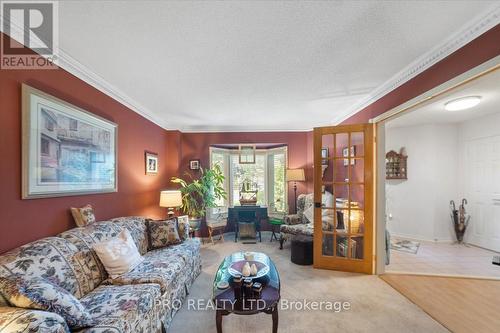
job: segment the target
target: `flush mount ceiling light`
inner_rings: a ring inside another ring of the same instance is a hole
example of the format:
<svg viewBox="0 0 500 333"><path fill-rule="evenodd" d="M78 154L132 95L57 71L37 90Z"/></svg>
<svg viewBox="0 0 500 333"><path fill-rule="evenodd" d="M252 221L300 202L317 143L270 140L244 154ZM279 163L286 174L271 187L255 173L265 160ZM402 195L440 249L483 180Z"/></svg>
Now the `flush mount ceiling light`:
<svg viewBox="0 0 500 333"><path fill-rule="evenodd" d="M466 96L468 97L464 97L452 100L445 103L445 110L450 111L458 111L463 110L474 107L475 106L479 104L481 100L481 96Z"/></svg>

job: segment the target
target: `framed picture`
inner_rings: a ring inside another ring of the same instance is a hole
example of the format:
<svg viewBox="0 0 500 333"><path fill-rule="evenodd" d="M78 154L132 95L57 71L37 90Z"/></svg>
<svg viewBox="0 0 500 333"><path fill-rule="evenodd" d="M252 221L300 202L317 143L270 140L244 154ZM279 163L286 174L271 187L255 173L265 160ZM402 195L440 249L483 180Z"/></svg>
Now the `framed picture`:
<svg viewBox="0 0 500 333"><path fill-rule="evenodd" d="M239 164L255 164L256 162L256 145L239 145Z"/></svg>
<svg viewBox="0 0 500 333"><path fill-rule="evenodd" d="M117 192L117 140L118 126L114 123L90 113L71 104L24 84L22 88L22 198L26 199L112 192Z"/></svg>
<svg viewBox="0 0 500 333"><path fill-rule="evenodd" d="M354 145L350 147L350 149L346 147L347 148L343 148L342 152L342 156L345 157L349 157L349 153L350 153L350 157L355 157L356 155L356 145L355 147ZM348 166L349 164L349 160L348 158L344 158L343 163L344 166ZM351 159L351 165L355 165L355 160L353 159Z"/></svg>
<svg viewBox="0 0 500 333"><path fill-rule="evenodd" d="M154 175L158 173L158 155L157 153L147 152L146 150L145 155L145 173L150 175Z"/></svg>
<svg viewBox="0 0 500 333"><path fill-rule="evenodd" d="M190 170L199 170L200 168L200 160L198 159L194 159L196 160L190 160L189 162L189 166Z"/></svg>
<svg viewBox="0 0 500 333"><path fill-rule="evenodd" d="M322 148L321 151L322 165L328 165L328 162L329 152L328 148Z"/></svg>

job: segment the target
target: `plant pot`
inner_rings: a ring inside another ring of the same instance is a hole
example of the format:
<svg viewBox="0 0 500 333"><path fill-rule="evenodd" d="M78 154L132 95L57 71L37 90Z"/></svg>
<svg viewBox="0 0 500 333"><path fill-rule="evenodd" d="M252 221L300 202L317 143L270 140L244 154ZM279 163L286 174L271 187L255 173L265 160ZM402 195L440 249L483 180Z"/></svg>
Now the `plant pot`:
<svg viewBox="0 0 500 333"><path fill-rule="evenodd" d="M190 217L189 220L189 224L191 229L194 230L199 230L201 225L202 218L198 218Z"/></svg>

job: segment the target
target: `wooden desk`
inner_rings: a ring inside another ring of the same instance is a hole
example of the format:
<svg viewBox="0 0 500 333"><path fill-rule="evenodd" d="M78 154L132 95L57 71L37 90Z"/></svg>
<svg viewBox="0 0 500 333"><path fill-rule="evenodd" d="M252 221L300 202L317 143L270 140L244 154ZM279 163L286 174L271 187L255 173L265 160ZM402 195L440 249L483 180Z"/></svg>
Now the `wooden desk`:
<svg viewBox="0 0 500 333"><path fill-rule="evenodd" d="M256 233L258 233L260 242L262 241L261 234L261 221L268 218L267 207L255 206L235 206L228 208L228 223L234 224L235 236L235 242L237 242L239 235L239 223L253 223L255 226Z"/></svg>

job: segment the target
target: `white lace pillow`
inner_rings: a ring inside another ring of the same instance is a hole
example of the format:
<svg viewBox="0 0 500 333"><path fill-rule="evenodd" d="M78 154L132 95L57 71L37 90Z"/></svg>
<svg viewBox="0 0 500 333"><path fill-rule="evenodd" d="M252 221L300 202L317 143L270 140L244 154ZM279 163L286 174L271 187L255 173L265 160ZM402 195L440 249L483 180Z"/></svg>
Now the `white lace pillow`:
<svg viewBox="0 0 500 333"><path fill-rule="evenodd" d="M314 222L314 206L310 206L308 209L304 210L304 212L303 213L307 220L312 223Z"/></svg>
<svg viewBox="0 0 500 333"><path fill-rule="evenodd" d="M132 270L143 261L143 257L140 254L135 243L132 238L128 230L124 229L115 237L105 241L95 244L93 247L111 278L115 278Z"/></svg>

